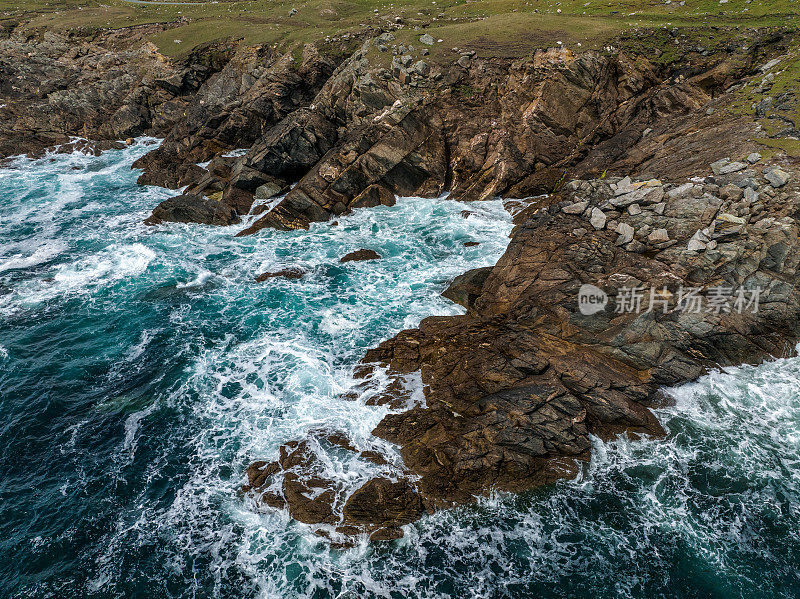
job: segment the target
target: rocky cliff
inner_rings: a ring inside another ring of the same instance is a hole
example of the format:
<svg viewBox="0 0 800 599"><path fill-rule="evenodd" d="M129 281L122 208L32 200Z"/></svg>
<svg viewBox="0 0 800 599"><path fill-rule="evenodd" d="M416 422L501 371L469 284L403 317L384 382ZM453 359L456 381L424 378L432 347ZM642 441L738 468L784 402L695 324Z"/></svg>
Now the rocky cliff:
<svg viewBox="0 0 800 599"><path fill-rule="evenodd" d="M252 463L245 489L259 504L283 509L339 544L365 532L378 541L402 536L401 527L428 511L469 501L492 490L521 491L573 474L590 453L590 435L663 434L651 410L665 400L658 388L694 379L708 369L789 353L798 337L798 182L796 160L785 154L761 156L755 139L769 135L785 140L797 134L796 95L786 92L754 111L730 109L775 84L792 37L785 30L755 30L720 53L685 51L680 60L655 62L634 47L586 51L562 47L537 50L524 58L482 57L462 48L428 57L436 39L421 33L413 44L401 44L392 33L364 29L358 36L305 45L301 54L231 42L199 46L181 60L167 59L140 36L162 23L89 38L11 33L0 41L0 92L7 101L0 111L0 155L90 144L70 139L76 135L98 141L97 149L141 133L165 137L160 147L138 161L142 182L181 190L156 208L147 222L155 226L171 221L229 225L249 217L240 235L256 234L261 228L296 229L364 207L395 203L396 196L449 194L454 201L506 197L516 223L507 252L493 268L470 272L456 279L446 295L466 307L464 316L431 318L370 350L356 372L373 401L393 407L373 434L399 446L402 463L372 448L357 448L337 431L319 431L285 445L276 460ZM375 476L355 491L325 477L319 461L329 451L346 451L375 467ZM403 381L417 372L424 381L425 403L405 410L410 394ZM782 124L778 133L766 133L758 117L766 115Z"/></svg>
<svg viewBox="0 0 800 599"><path fill-rule="evenodd" d="M253 464L246 489L342 544L348 535L367 532L374 539L397 538L400 526L431 510L471 501L493 489L520 491L576 474L579 462L589 458L590 436L664 434L651 409L667 400L658 389L697 378L708 369L792 353L798 334L798 292L793 278L800 258L797 241L798 188L792 159L764 163L755 143L762 126L752 118L721 113L741 87L764 77L755 55L718 57L692 67L696 72L666 76L642 58L551 50L538 52L529 60L503 65L461 57L453 70L410 76L419 85L403 95L391 92L405 67L373 75L365 65L366 46L325 86L309 109L284 121L282 127L319 131L327 145L307 152L310 169L281 201L243 233L254 233L261 227L294 228L399 194L436 195L447 189L453 198L527 197L507 204L517 223L507 251L495 267L464 274L445 293L468 309L464 316L429 318L369 351L357 373L379 402L395 407L408 403L403 377L420 372L425 391L425 404L387 415L373 433L401 447L402 467L384 462L373 480L351 494L320 474L316 462L333 435L328 431L286 448L278 462ZM293 156L291 149L274 150L287 136L260 139L244 164L267 175L281 176L279 156ZM379 99L365 117L352 109L352 97L365 95L364 85ZM585 314L579 301L588 288L604 297L602 310ZM371 497L371 516L357 522L349 515L348 504ZM454 93L460 85L476 89L473 99ZM305 492L293 492L296 484L310 485Z"/></svg>

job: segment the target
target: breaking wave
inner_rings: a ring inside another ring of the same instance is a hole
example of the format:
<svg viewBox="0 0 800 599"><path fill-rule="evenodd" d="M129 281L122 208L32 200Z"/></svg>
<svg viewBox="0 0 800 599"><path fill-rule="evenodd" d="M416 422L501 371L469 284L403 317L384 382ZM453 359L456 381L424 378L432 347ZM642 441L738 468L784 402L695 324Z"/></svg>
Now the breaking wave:
<svg viewBox="0 0 800 599"><path fill-rule="evenodd" d="M344 430L360 449L378 448L392 455L393 448L369 434L388 409L338 398L355 385L351 370L367 348L432 314L458 314L463 309L438 296L450 279L468 269L493 264L504 251L512 224L500 201L464 205L444 199L403 199L395 206L361 210L332 226L317 223L307 231L264 231L250 238L234 238L237 229L175 224L147 228L141 221L170 191L136 186L131 163L153 145L143 138L133 146L94 157L76 153L33 160L18 158L0 172L0 469L0 589L9 596L323 597L797 597L800 587L800 361L794 358L714 373L673 391L677 405L657 412L668 439L594 440L593 458L575 479L519 496L497 495L470 507L436 513L406 527L406 537L392 544L337 551L282 512L261 512L237 492L249 461L273 457L281 444L322 426ZM370 476L374 466L333 454L325 465L329 474L354 489ZM255 275L292 266L307 272L300 280L272 279L256 285ZM377 250L382 260L339 265L340 256L361 247ZM423 401L420 379L407 380L416 401Z"/></svg>

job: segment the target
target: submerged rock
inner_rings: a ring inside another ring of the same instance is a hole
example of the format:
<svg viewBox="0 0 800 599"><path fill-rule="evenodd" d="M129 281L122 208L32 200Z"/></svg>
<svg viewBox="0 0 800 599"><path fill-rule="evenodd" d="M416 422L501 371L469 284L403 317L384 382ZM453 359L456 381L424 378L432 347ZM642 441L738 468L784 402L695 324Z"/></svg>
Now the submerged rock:
<svg viewBox="0 0 800 599"><path fill-rule="evenodd" d="M347 254L340 259L341 264L352 261L363 261L380 259L382 256L373 250L367 249L360 249L355 251L354 251Z"/></svg>
<svg viewBox="0 0 800 599"><path fill-rule="evenodd" d="M289 267L278 271L266 272L259 275L254 280L259 283L263 282L272 278L301 279L306 273L306 271L302 269L294 267Z"/></svg>

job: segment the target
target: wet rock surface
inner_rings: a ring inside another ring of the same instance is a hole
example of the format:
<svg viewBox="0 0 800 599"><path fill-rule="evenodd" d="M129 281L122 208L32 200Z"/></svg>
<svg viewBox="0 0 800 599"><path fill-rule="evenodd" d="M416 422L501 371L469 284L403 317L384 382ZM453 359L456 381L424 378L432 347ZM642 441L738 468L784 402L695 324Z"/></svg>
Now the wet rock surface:
<svg viewBox="0 0 800 599"><path fill-rule="evenodd" d="M367 353L358 373L366 386L382 380L385 387L376 402L395 406L372 433L398 446L405 471L384 459L389 473L372 478L345 499L333 493L323 497L342 507L332 508L340 534L369 534L372 540L390 540L402 533L402 526L429 511L471 501L492 490L518 492L575 475L591 451L590 434L606 439L621 434L662 436L664 432L651 410L670 401L658 389L694 379L709 369L789 354L800 333L800 297L794 279L800 260L796 215L800 213L800 189L789 165L781 167L791 176L785 188L776 191L766 177L775 165L757 165L751 169L696 177L685 183L627 177L569 181L562 190L520 212L507 251L494 267L471 271L457 278L445 294L468 308L464 316L426 318L417 329L406 330ZM403 409L410 402L401 377L420 372L427 402ZM592 285L607 294L603 308L586 314L581 308L580 293L583 286ZM602 229L590 225L598 210L611 223ZM300 518L317 519L302 506L295 508ZM376 365L391 376L371 380Z"/></svg>
<svg viewBox="0 0 800 599"><path fill-rule="evenodd" d="M506 197L516 226L506 253L495 266L471 271L455 279L443 294L466 309L464 315L428 318L370 350L355 373L358 389L374 389L368 403L391 408L373 435L398 447L399 458L376 439L376 447L358 448L341 433L316 431L281 446L277 460L252 463L244 490L259 505L283 510L341 547L360 535L377 541L400 538L403 527L433 509L469 502L493 490L521 491L574 475L591 450L590 435L664 434L652 410L666 400L657 389L696 378L710 368L789 354L800 333L800 303L796 287L800 190L797 160L764 158L753 139L764 134L752 118L724 113L735 87L780 46L780 36L767 36L747 51L735 48L723 56L697 57L688 65L657 66L641 55L550 48L513 61L460 50L448 61L418 58L405 46L389 55L390 34L364 36L355 52L324 53L314 44L305 45L301 58L276 54L271 47L230 43L198 47L180 61L163 56L141 36L168 25L148 25L115 33L70 40L47 31L40 40L11 34L0 40L0 92L9 104L0 110L0 156L41 153L48 148L97 152L141 133L166 137L160 147L137 161L141 182L185 190L156 207L147 223L184 222L231 226L246 214L258 216L239 235L257 234L262 228L298 229L366 207L393 206L397 196L437 197L447 191L455 201ZM326 452L340 452L369 466L370 476L336 477L326 468ZM404 380L420 375L426 402L415 403ZM342 257L341 262L381 258L375 251L362 249ZM304 275L298 268L260 274L256 280ZM435 44L422 33L415 37L423 47ZM596 303L584 304L588 287ZM775 102L755 109L765 115Z"/></svg>
<svg viewBox="0 0 800 599"><path fill-rule="evenodd" d="M347 254L340 259L340 263L343 263L355 261L359 261L376 260L381 258L380 254L379 254L373 250L367 249L361 249L354 251Z"/></svg>
<svg viewBox="0 0 800 599"><path fill-rule="evenodd" d="M152 215L146 220L146 224L155 225L165 222L198 223L216 225L231 225L239 222L239 218L233 208L220 202L202 196L190 194L184 194L164 201L154 210Z"/></svg>
<svg viewBox="0 0 800 599"><path fill-rule="evenodd" d="M395 372L421 371L428 405L385 417L373 433L400 446L405 465L421 477L419 489L436 506L465 501L491 487L517 491L573 474L590 449L589 434L606 438L625 431L658 435L664 433L649 409L663 401L657 389L696 378L710 368L789 354L800 331L798 295L794 277L800 259L795 218L800 202L797 186L776 194L762 173L733 172L681 186L649 181L596 180L571 182L544 208L535 211L517 226L507 251L480 286L465 316L426 318L417 329L406 331L366 354L365 362L380 362ZM608 304L596 314L583 314L578 305L581 286L594 285L608 294ZM753 204L719 197L726 185L747 185L749 177L758 182ZM613 199L639 190L653 200L634 215L620 209ZM617 231L586 226L596 211L634 231L632 240ZM585 202L583 213L563 209Z"/></svg>
<svg viewBox="0 0 800 599"><path fill-rule="evenodd" d="M293 518L306 524L314 525L317 533L342 546L352 545L354 536L365 535L374 540L389 540L403 537L400 527L416 520L424 513L422 498L414 484L396 472L392 479L381 475L349 490L342 481L333 478L325 471L324 449L342 450L380 467L388 466L389 462L379 458L378 452L368 450L359 452L342 433L334 431L313 431L307 440L290 442L280 447L278 460L272 462L258 461L251 464L246 471L247 481L241 491L253 496L259 504L276 509L287 509Z"/></svg>
<svg viewBox="0 0 800 599"><path fill-rule="evenodd" d="M261 283L273 278L284 278L292 280L301 279L306 273L306 271L300 268L294 267L289 267L281 270L262 273L255 278L256 283Z"/></svg>

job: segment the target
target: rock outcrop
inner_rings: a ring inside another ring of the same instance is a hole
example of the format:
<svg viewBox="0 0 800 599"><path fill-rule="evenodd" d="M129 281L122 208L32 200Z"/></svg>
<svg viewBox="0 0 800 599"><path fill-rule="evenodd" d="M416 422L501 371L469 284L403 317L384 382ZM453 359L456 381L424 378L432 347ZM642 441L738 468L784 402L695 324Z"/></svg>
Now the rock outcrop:
<svg viewBox="0 0 800 599"><path fill-rule="evenodd" d="M371 45L366 45L334 74L308 109L292 114L256 143L244 159L244 166L269 176L300 179L298 184L273 208L241 234L252 234L264 227L287 229L307 227L310 222L326 220L355 208L392 202L394 195L437 196L448 190L454 199L475 200L506 194L521 197L550 192L563 180L567 169L582 160L584 145L618 137L615 147L664 117L691 113L710 99L704 90L689 82L665 87L647 60L587 53L576 55L567 50L538 51L532 59L511 64L503 61L473 61L469 70L458 67L408 75L416 86L401 85L408 71L398 62L393 72L370 65Z"/></svg>
<svg viewBox="0 0 800 599"><path fill-rule="evenodd" d="M97 141L124 139L142 134L161 135L178 123L200 87L230 60L230 44L209 45L196 49L184 61L174 62L161 55L153 44L144 40L146 36L170 26L162 24L133 27L93 38L67 37L48 31L40 38L21 31L0 40L0 94L5 105L0 112L0 156L25 153L38 154L54 146L68 143L72 137L79 136Z"/></svg>
<svg viewBox="0 0 800 599"><path fill-rule="evenodd" d="M140 134L165 136L160 147L137 161L141 182L182 190L155 208L147 223L185 222L232 226L244 215L258 216L239 235L255 234L263 228L298 229L365 207L394 205L397 196L439 196L447 191L455 201L506 197L516 225L508 249L494 267L473 270L455 279L443 294L467 309L464 315L428 318L369 351L355 373L361 389L375 390L368 403L390 408L373 435L398 446L400 457L357 448L339 433L316 433L281 446L277 460L252 463L244 490L261 505L284 510L339 545L358 535L389 541L426 511L470 501L492 490L520 491L575 474L591 450L590 436L665 434L651 410L667 400L658 389L694 379L710 368L789 354L800 334L800 298L795 282L799 260L800 185L796 160L763 160L753 139L764 133L751 116L727 113L739 81L758 74L758 61L772 55L781 35L754 33L750 45L733 44L723 56L694 53L689 61L656 66L639 53L541 49L521 60L481 57L469 49L448 60L427 55L436 40L420 33L424 61L399 48L385 61L392 34L365 30L354 47L327 52L320 43L305 45L302 58L232 41L199 47L180 61L165 58L142 36L170 26L162 23L73 40L48 32L35 39L14 31L0 39L0 155L39 153L57 143L65 150L95 151ZM330 449L374 467L373 476L343 480L330 474L321 455ZM404 380L421 375L426 402L415 404ZM381 257L368 249L343 256L342 262ZM303 271L286 269L258 276L299 278ZM782 116L782 131L796 132L796 123ZM767 114L775 99L755 111Z"/></svg>
<svg viewBox="0 0 800 599"><path fill-rule="evenodd" d="M226 204L199 195L185 194L164 201L154 210L152 215L146 220L146 224L155 225L165 222L197 223L217 225L229 225L238 223L239 219L234 209Z"/></svg>
<svg viewBox="0 0 800 599"><path fill-rule="evenodd" d="M507 251L494 267L472 271L455 280L446 294L468 308L464 316L425 318L418 328L404 331L368 352L356 375L364 379L363 386L384 385L385 375L374 376L379 364L391 380L420 371L425 390L426 404L387 415L372 433L399 446L404 466L417 478L390 487L381 475L362 486L372 499L365 501L358 492L340 500L344 506L364 504L357 529L340 528L342 534L363 532L367 522L375 539L396 538L398 524L426 511L468 502L493 489L517 492L574 475L591 450L590 434L606 439L623 433L659 436L665 434L651 410L669 400L658 389L697 378L708 369L789 354L800 334L800 293L794 280L800 260L798 215L800 211L800 184L789 165L781 165L787 181L776 189L770 175L777 165L758 165L669 185L656 179L612 178L570 181L560 192L530 202L515 218L516 225ZM397 406L409 403L406 388L394 382L385 387L377 402ZM583 304L585 294L599 295L599 304ZM355 521L338 510L336 522ZM604 216L603 226L592 226L598 212Z"/></svg>
<svg viewBox="0 0 800 599"><path fill-rule="evenodd" d="M365 249L360 249L344 255L340 260L340 263L344 263L354 261L376 260L381 258L380 254L379 254L373 250Z"/></svg>
<svg viewBox="0 0 800 599"><path fill-rule="evenodd" d="M727 63L665 81L643 58L547 51L510 66L470 57L457 77L441 71L439 81L480 86L474 103L419 85L415 99L382 93L384 109L379 113L342 109L359 135L354 139L346 128L330 146L305 153L307 164L317 160L285 198L244 233L253 233L261 227L296 228L352 210L360 193L403 194L386 175L399 164L418 195L435 195L447 188L456 199L480 199L503 195L530 198L508 202L516 225L507 251L496 266L471 271L455 279L443 294L468 310L463 316L428 318L368 352L357 372L361 389L376 389L373 401L393 408L372 433L398 446L405 470L393 471L410 485L385 490L390 502L375 500L365 515L375 539L397 537L391 514L417 512L418 500L427 511L470 501L492 490L521 491L574 475L591 450L591 434L607 439L620 434L661 436L665 433L651 410L669 400L658 389L697 378L709 369L790 353L800 333L800 297L793 281L800 259L797 237L800 196L794 164L763 164L751 139L760 130L752 119L719 114L714 107L729 101L723 90L747 69ZM325 97L326 86L303 117L305 123L340 123ZM416 372L422 377L426 403L408 408L410 394L400 381ZM409 175L407 157L422 151L427 158ZM377 496L386 474L363 485ZM385 75L368 80L381 89L392 89ZM605 176L609 173L639 173L636 177ZM721 149L740 159L719 158ZM432 122L440 131L424 130Z"/></svg>
<svg viewBox="0 0 800 599"><path fill-rule="evenodd" d="M404 332L367 354L366 361L382 363L398 374L421 370L428 405L385 417L374 433L401 446L405 465L421 477L419 489L434 504L462 502L490 487L515 491L575 472L575 460L587 457L590 433L606 438L624 431L661 435L661 428L649 409L662 401L657 389L696 378L708 369L788 354L800 333L798 291L794 278L800 257L797 239L798 187L777 194L764 177L769 170L722 175L704 182L669 187L656 182L576 181L542 207L521 219L505 255L477 287L465 316L427 318L418 329ZM608 294L608 306L595 314L583 314L578 297L584 285L593 285ZM610 224L598 229L589 224L593 211L602 211ZM635 197L641 202L641 211L624 210ZM622 233L627 226L634 230L632 240ZM579 214L570 209L577 204L586 204Z"/></svg>

